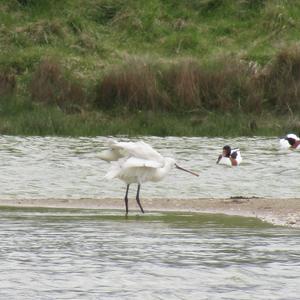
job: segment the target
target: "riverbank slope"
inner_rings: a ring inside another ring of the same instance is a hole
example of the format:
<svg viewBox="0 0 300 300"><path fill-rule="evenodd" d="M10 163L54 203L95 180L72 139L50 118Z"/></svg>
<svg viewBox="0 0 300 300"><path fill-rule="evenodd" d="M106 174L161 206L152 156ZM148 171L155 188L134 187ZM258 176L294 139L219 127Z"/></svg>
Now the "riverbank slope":
<svg viewBox="0 0 300 300"><path fill-rule="evenodd" d="M280 135L289 131L300 132L299 69L300 54L299 39L300 4L296 1L266 0L229 0L178 1L70 0L66 1L38 0L1 0L0 8L0 134L29 135L93 136L98 135L158 135L201 136Z"/></svg>

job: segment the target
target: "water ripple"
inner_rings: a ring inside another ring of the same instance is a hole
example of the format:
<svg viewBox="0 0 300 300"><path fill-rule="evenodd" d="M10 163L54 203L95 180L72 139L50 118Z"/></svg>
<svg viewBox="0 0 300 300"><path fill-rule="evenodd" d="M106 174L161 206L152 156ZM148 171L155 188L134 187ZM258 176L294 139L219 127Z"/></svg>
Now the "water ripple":
<svg viewBox="0 0 300 300"><path fill-rule="evenodd" d="M299 172L300 152L278 150L278 139L265 137L225 139L221 138L175 137L160 138L156 137L146 137L142 139L151 144L165 156L174 156L183 166L200 172L200 177L196 178L175 170L162 182L144 184L142 190L142 196L163 197L181 197L185 198L200 197L258 196L265 197L298 197L300 192L300 186L298 178ZM57 198L68 197L72 198L91 197L123 197L124 191L124 183L117 181L105 181L103 177L109 165L98 158L98 153L105 148L106 137L87 138L29 137L0 136L0 154L2 161L2 168L0 176L0 197L11 198ZM243 164L236 168L232 168L216 165L216 159L225 143L240 148L244 159Z"/></svg>
<svg viewBox="0 0 300 300"><path fill-rule="evenodd" d="M1 299L169 299L299 299L300 244L299 231L285 228L278 228L250 219L239 219L235 226L231 225L237 217L224 217L209 215L176 215L158 214L139 219L132 217L126 220L124 217L101 211L65 211L53 210L29 211L1 209L0 235L1 242L0 253L1 264L0 275Z"/></svg>

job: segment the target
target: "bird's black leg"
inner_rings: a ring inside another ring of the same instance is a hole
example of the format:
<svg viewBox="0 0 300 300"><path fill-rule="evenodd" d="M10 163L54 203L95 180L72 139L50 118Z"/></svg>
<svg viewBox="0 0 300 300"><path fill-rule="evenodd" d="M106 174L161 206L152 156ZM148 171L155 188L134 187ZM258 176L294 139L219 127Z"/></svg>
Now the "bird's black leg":
<svg viewBox="0 0 300 300"><path fill-rule="evenodd" d="M143 214L144 212L144 211L140 202L139 194L140 192L140 184L138 184L138 187L136 197L137 204L138 204L142 212Z"/></svg>
<svg viewBox="0 0 300 300"><path fill-rule="evenodd" d="M129 184L127 184L127 187L125 196L124 200L125 200L126 213L126 217L128 214L128 196L129 188Z"/></svg>

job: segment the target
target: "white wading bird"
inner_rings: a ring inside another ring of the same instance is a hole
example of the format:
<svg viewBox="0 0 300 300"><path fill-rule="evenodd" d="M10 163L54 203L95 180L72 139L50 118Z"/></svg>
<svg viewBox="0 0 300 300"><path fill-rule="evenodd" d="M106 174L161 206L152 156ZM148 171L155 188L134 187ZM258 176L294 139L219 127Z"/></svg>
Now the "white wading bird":
<svg viewBox="0 0 300 300"><path fill-rule="evenodd" d="M173 166L179 169L190 173L196 176L200 176L198 174L178 166L173 158L164 157L150 146L150 145L142 141L136 142L118 142L111 139L108 144L110 149L102 151L99 157L108 162L113 162L108 172L105 177L107 179L117 178L125 182L127 185L126 193L124 198L126 210L126 216L128 213L128 193L130 184L134 183L138 184L136 200L143 214L144 213L139 196L141 184L148 181L152 181L156 182L162 180L169 172Z"/></svg>

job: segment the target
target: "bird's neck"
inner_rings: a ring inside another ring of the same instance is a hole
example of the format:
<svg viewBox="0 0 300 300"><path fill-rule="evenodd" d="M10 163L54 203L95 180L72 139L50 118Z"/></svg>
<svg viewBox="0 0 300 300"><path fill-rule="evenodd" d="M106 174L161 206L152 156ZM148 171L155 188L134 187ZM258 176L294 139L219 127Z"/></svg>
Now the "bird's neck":
<svg viewBox="0 0 300 300"><path fill-rule="evenodd" d="M159 181L165 177L170 171L172 167L172 164L168 163L167 163L163 166L165 167L158 168L156 171L155 181Z"/></svg>

